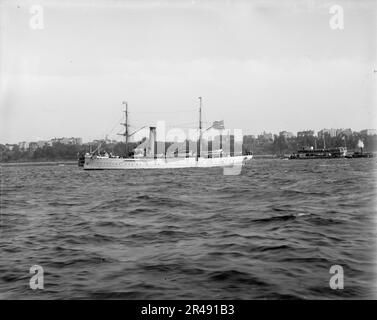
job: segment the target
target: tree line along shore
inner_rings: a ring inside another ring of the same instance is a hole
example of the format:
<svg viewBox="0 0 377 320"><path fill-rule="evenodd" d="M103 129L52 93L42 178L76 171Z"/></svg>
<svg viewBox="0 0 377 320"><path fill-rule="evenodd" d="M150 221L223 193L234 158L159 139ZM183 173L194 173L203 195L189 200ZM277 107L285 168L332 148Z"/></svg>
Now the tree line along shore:
<svg viewBox="0 0 377 320"><path fill-rule="evenodd" d="M377 152L377 135L362 135L357 132L349 136L340 136L332 137L328 135L321 139L314 136L294 137L288 138L280 135L276 135L271 139L262 140L254 138L253 136L243 136L242 151L245 154L250 152L257 156L261 155L278 156L291 154L304 147L311 146L319 148L324 148L346 147L350 152L359 150L358 144L361 140L364 145L364 150L370 152ZM89 144L73 145L56 143L51 146L47 145L34 150L22 150L16 145L10 150L4 145L0 144L0 162L4 163L15 162L33 162L56 161L72 161L77 160L78 156L87 152L93 151L97 147ZM101 143L101 151L121 156L125 156L125 143L121 142L113 142L111 143ZM139 144L132 142L128 144L128 150L134 150ZM173 142L166 142L166 148Z"/></svg>

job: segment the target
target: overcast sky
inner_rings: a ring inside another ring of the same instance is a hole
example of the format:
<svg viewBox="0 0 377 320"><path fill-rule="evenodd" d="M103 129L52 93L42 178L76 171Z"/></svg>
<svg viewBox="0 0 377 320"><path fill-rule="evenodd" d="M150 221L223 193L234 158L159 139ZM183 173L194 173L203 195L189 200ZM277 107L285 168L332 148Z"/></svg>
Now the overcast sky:
<svg viewBox="0 0 377 320"><path fill-rule="evenodd" d="M130 117L133 127L155 124L159 120L166 120L170 126L195 126L197 122L198 95L203 97L203 114L206 121L225 120L225 127L240 128L247 134L256 134L264 130L274 132L329 128L350 128L357 130L376 127L376 41L377 20L376 1L153 1L106 1L102 0L38 1L43 7L44 29L30 28L30 8L35 1L0 0L0 143L12 143L68 136L82 137L84 141L101 138L106 134L113 138L122 129L116 126L120 119L123 99L129 102ZM329 7L335 3L344 8L344 30L334 30L329 27Z"/></svg>

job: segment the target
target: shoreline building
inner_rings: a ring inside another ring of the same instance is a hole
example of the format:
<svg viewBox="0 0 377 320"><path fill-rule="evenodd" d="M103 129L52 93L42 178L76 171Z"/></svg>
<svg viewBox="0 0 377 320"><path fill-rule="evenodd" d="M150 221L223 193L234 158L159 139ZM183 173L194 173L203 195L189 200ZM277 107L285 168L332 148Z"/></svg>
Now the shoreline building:
<svg viewBox="0 0 377 320"><path fill-rule="evenodd" d="M68 138L62 137L64 138L55 138L50 140L52 144L57 143L59 143L69 145L82 145L82 138L76 138L74 137Z"/></svg>
<svg viewBox="0 0 377 320"><path fill-rule="evenodd" d="M322 138L321 139L326 135L330 136L332 138L342 135L347 136L347 137L352 136L353 133L351 129L350 128L346 129L340 128L341 129L336 129L332 128L330 129L323 129L319 131L318 132L318 138Z"/></svg>
<svg viewBox="0 0 377 320"><path fill-rule="evenodd" d="M314 137L314 131L312 130L303 130L305 131L301 131L297 132L297 138L310 137Z"/></svg>
<svg viewBox="0 0 377 320"><path fill-rule="evenodd" d="M268 133L264 131L263 132L263 133L259 135L258 135L257 139L258 143L263 143L270 142L270 143L274 141L274 135L272 133Z"/></svg>
<svg viewBox="0 0 377 320"><path fill-rule="evenodd" d="M363 129L365 130L361 130L360 133L362 135L370 136L377 135L377 130L375 129Z"/></svg>
<svg viewBox="0 0 377 320"><path fill-rule="evenodd" d="M29 144L31 143L24 141L20 142L19 141L18 146L20 151L27 151L29 148Z"/></svg>
<svg viewBox="0 0 377 320"><path fill-rule="evenodd" d="M285 131L281 131L280 133L279 131L279 136L286 138L284 139L289 139L295 137L293 133L291 132Z"/></svg>

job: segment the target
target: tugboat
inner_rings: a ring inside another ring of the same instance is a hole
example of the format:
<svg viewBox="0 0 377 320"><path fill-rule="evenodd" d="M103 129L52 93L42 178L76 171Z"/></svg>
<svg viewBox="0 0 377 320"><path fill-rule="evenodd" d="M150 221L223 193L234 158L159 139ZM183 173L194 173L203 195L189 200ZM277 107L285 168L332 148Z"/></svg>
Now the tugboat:
<svg viewBox="0 0 377 320"><path fill-rule="evenodd" d="M356 151L352 154L347 155L346 157L349 158L373 158L373 153L363 151L364 147L364 143L360 140L358 142L358 146L360 149L360 151Z"/></svg>
<svg viewBox="0 0 377 320"><path fill-rule="evenodd" d="M353 152L355 153L346 156L346 158L373 158L373 154L368 152Z"/></svg>

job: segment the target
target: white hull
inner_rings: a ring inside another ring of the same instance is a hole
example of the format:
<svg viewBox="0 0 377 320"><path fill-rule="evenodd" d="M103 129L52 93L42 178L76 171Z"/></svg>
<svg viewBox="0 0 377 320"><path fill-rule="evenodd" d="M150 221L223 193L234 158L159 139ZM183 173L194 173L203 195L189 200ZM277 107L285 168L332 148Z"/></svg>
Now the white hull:
<svg viewBox="0 0 377 320"><path fill-rule="evenodd" d="M149 158L115 158L99 157L87 155L85 157L84 170L93 170L116 169L120 170L129 169L162 169L185 168L199 168L222 167L239 167L243 165L248 161L252 159L252 155L238 156L231 157L229 156L225 157L207 158L199 158L197 162L194 157L186 158L159 158L155 159Z"/></svg>

